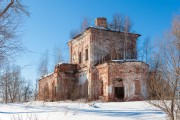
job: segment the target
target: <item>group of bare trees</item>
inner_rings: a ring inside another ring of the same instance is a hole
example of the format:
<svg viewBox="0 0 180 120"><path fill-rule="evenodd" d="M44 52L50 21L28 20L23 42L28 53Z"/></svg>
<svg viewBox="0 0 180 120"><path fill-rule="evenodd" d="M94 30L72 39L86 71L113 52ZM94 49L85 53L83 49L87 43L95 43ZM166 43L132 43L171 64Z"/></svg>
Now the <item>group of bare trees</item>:
<svg viewBox="0 0 180 120"><path fill-rule="evenodd" d="M118 13L114 14L113 13L112 20L108 25L108 28L112 30L123 32L131 32L133 27L133 24L129 16L126 16L122 14Z"/></svg>
<svg viewBox="0 0 180 120"><path fill-rule="evenodd" d="M49 53L47 49L44 54L43 53L39 61L38 69L39 75L40 77L48 74L49 70L48 68L49 62Z"/></svg>
<svg viewBox="0 0 180 120"><path fill-rule="evenodd" d="M138 52L139 59L147 63L148 64L150 64L151 60L151 56L153 53L153 48L152 43L150 37L147 37L143 40L142 47L139 47Z"/></svg>
<svg viewBox="0 0 180 120"><path fill-rule="evenodd" d="M148 83L147 85L149 98L148 102L153 105L159 108L165 112L170 120L176 120L180 118L180 17L178 14L174 19L172 24L172 28L168 33L167 31L165 35L162 39L156 51L152 56L148 57L151 47L147 38L144 43L144 53L142 58L147 62L149 59L150 69ZM21 102L28 101L32 99L32 88L31 84L24 79L21 75L21 68L17 66L4 65L4 62L11 58L15 55L23 50L22 44L20 39L18 35L18 30L20 26L23 21L23 17L29 15L25 6L18 0L1 0L0 3L1 7L0 8L0 64L1 62L0 69L0 101L7 103L10 102ZM125 38L126 40L127 34L125 33L131 32L133 25L129 17L118 13L112 16L112 21L108 25L109 29L117 31L124 32ZM90 26L90 21L88 18L84 18L82 22L79 30L72 30L70 33L70 38L73 38L77 35L81 33ZM48 53L46 53L40 61L39 68L39 74L44 75L48 73ZM60 56L56 60L56 64L62 60ZM126 46L127 42L124 42L124 46ZM62 53L57 53L60 55Z"/></svg>
<svg viewBox="0 0 180 120"><path fill-rule="evenodd" d="M53 52L53 54L49 54L49 51L47 50L43 53L41 55L39 59L39 62L37 67L38 77L41 77L48 74L50 71L54 70L54 66L58 64L63 62L64 61L63 56L63 55L62 51L60 47L54 47ZM55 58L54 59L54 63L52 63L51 64L53 64L53 68L50 67L50 60L49 57Z"/></svg>
<svg viewBox="0 0 180 120"><path fill-rule="evenodd" d="M32 85L21 76L21 68L19 66L11 65L13 66L7 65L6 66L0 76L0 94L1 102L6 102L4 103L13 102L24 102L32 100L33 96L33 90Z"/></svg>
<svg viewBox="0 0 180 120"><path fill-rule="evenodd" d="M31 84L21 77L21 69L19 66L15 65L9 65L11 60L14 60L15 55L16 55L20 53L25 50L22 46L22 42L21 42L19 29L25 19L24 18L29 15L27 8L21 1L17 0L1 0L0 3L0 64L0 97L0 101L5 103L12 102L18 102L27 101L31 100L32 96L32 88Z"/></svg>
<svg viewBox="0 0 180 120"><path fill-rule="evenodd" d="M159 108L167 114L169 120L178 120L180 117L180 16L178 15L174 17L171 30L165 33L162 39L158 45L158 48L156 48L156 53L151 56L154 59L151 59L150 70L148 84L149 101L148 102L153 105Z"/></svg>
<svg viewBox="0 0 180 120"><path fill-rule="evenodd" d="M116 13L112 15L112 21L108 23L107 27L108 29L117 31L122 32L132 32L133 24L129 16L125 16L125 15L118 13ZM89 26L90 28L91 22L92 21L88 18L87 17L83 18L81 23L80 24L80 28L78 29L71 30L69 34L70 38L71 39L78 35L79 34L83 33Z"/></svg>

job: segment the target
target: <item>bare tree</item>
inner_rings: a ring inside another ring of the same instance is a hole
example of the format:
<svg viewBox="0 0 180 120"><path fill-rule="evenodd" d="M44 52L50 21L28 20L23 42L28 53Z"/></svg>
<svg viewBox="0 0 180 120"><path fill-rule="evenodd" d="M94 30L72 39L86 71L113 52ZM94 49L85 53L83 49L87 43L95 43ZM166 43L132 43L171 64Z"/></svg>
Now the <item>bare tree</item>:
<svg viewBox="0 0 180 120"><path fill-rule="evenodd" d="M18 30L20 26L23 21L22 20L24 17L25 16L30 14L27 12L27 8L18 0L1 0L0 2L1 6L0 11L0 62L2 62L6 59L9 58L23 50L22 44L20 39L19 38L18 34Z"/></svg>
<svg viewBox="0 0 180 120"><path fill-rule="evenodd" d="M81 33L77 30L71 30L69 34L70 39L72 39L78 35L79 34Z"/></svg>
<svg viewBox="0 0 180 120"><path fill-rule="evenodd" d="M80 24L80 31L81 33L85 31L90 25L90 19L86 17L85 16Z"/></svg>
<svg viewBox="0 0 180 120"><path fill-rule="evenodd" d="M55 65L59 64L57 63L61 63L65 60L63 60L63 56L62 52L60 48L55 47L54 50L54 55L55 53L54 58Z"/></svg>
<svg viewBox="0 0 180 120"><path fill-rule="evenodd" d="M163 78L163 74L161 70L158 68L161 68L162 64L158 59L159 58L158 56L154 56L153 61L155 63L151 63L150 66L150 70L148 76L147 86L148 96L150 100L159 100L160 98L164 100L166 100L170 99L170 97L172 93L172 91L169 83Z"/></svg>
<svg viewBox="0 0 180 120"><path fill-rule="evenodd" d="M132 27L132 23L129 17L127 15L124 19L124 20L123 24L124 22L123 26L124 38L124 49L123 47L124 55L124 59L132 59L133 57L132 53L133 55L133 49L132 48L134 47L131 46L131 49L130 46L128 48L129 34L130 30L131 32ZM132 46L132 42L131 40L130 43Z"/></svg>
<svg viewBox="0 0 180 120"><path fill-rule="evenodd" d="M123 20L124 22L123 18L124 19L120 14L114 14L113 17L112 24L111 25L112 29L119 31L122 31L123 25Z"/></svg>
<svg viewBox="0 0 180 120"><path fill-rule="evenodd" d="M78 29L71 30L69 34L70 39L72 39L78 35L82 33L89 27L91 23L89 18L85 17L84 17L80 23L80 28Z"/></svg>
<svg viewBox="0 0 180 120"><path fill-rule="evenodd" d="M0 0L1 5L4 5L3 7L1 6L2 8L0 10L0 17L1 17L10 11L12 11L12 10L18 13L23 12L28 15L30 14L27 12L27 5L26 7L23 3L22 5L22 1L21 3L20 0L6 0L8 1L2 0L1 2Z"/></svg>
<svg viewBox="0 0 180 120"><path fill-rule="evenodd" d="M33 98L33 92L34 94L31 83L29 82L25 82L25 80L23 80L22 84L22 88L21 91L22 95L21 98L22 96L21 101L23 102L27 102L32 100Z"/></svg>
<svg viewBox="0 0 180 120"><path fill-rule="evenodd" d="M149 91L152 91L152 88L155 94L156 92L156 101L152 100L149 101L149 103L159 108L164 111L167 115L169 120L178 120L180 117L180 96L178 95L180 91L179 85L180 83L180 51L179 47L180 33L180 16L178 15L174 18L172 28L169 33L168 31L162 40L160 46L159 44L158 53L155 55L157 56L154 62L154 63L158 63L158 65L155 64L156 68L153 72L155 72L150 76L150 80L155 82L159 81L164 83L159 84L156 84L152 82L152 86L149 87ZM149 96L151 100L152 96L150 93L149 95Z"/></svg>
<svg viewBox="0 0 180 120"><path fill-rule="evenodd" d="M38 72L40 77L45 75L48 74L48 66L49 62L48 64L49 60L48 57L49 59L49 53L47 49L43 55L42 53L42 55L39 62L38 68Z"/></svg>
<svg viewBox="0 0 180 120"><path fill-rule="evenodd" d="M140 56L142 61L146 61L144 62L149 63L150 62L150 58L152 51L153 48L151 44L150 37L148 37L144 39L143 43L143 47L141 49L141 53L140 51L141 56Z"/></svg>
<svg viewBox="0 0 180 120"><path fill-rule="evenodd" d="M123 31L124 17L125 16L119 13L115 13L117 14L113 14L112 18L112 22L109 24L109 28L117 31Z"/></svg>
<svg viewBox="0 0 180 120"><path fill-rule="evenodd" d="M6 103L9 101L8 94L8 85L10 84L10 80L9 82L10 78L9 70L7 67L4 72L5 73L1 73L0 85L1 87L1 96L2 100Z"/></svg>
<svg viewBox="0 0 180 120"><path fill-rule="evenodd" d="M130 32L131 31L133 26L132 22L128 16L124 16L123 14L117 13L115 14L113 14L112 19L112 20L108 26L109 26L109 29L123 32Z"/></svg>
<svg viewBox="0 0 180 120"><path fill-rule="evenodd" d="M123 59L131 59L135 57L133 54L135 54L132 52L134 52L132 48L133 48L131 45L131 49L127 47L128 43L127 45L129 37L128 35L130 31L131 33L133 25L132 22L128 16L125 16L119 13L115 13L117 14L113 14L112 19L113 20L109 23L108 27L109 29L121 32L124 32L124 38L123 43L121 42L123 41L119 41L119 43L114 43L116 44L124 44L122 45L123 47L124 48L120 48L116 50L112 50L115 48L111 48L112 53L116 53L115 59L116 58L121 58L121 54L123 54ZM112 55L111 53L111 57L112 59Z"/></svg>
<svg viewBox="0 0 180 120"><path fill-rule="evenodd" d="M123 31L127 32L131 32L133 25L132 21L131 21L130 17L126 16L124 20L123 29Z"/></svg>
<svg viewBox="0 0 180 120"><path fill-rule="evenodd" d="M34 101L36 101L38 97L38 87L39 83L38 85L38 79L36 79L35 87L34 92Z"/></svg>
<svg viewBox="0 0 180 120"><path fill-rule="evenodd" d="M26 83L26 80L22 78L21 73L21 68L19 66L11 65L13 66L7 65L4 70L1 76L0 77L0 88L1 94L0 94L3 101L4 102L6 103L11 102L22 102L31 100L32 92L32 88L29 83Z"/></svg>

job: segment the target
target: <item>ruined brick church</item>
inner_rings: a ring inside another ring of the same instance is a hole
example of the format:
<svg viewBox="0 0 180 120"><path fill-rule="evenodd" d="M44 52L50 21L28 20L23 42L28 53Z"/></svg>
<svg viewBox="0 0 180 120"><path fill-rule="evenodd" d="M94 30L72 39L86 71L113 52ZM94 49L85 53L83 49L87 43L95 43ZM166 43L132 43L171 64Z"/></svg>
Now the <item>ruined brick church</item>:
<svg viewBox="0 0 180 120"><path fill-rule="evenodd" d="M96 100L101 99L105 101L125 101L142 100L146 98L147 94L146 85L148 66L146 63L137 60L137 46L136 41L140 35L138 34L117 31L115 30L111 30L107 28L107 18L97 18L95 21L95 27L89 27L82 33L71 39L68 43L70 54L70 63L62 63L55 66L54 72L39 79L38 86L39 84L38 97L39 100L49 101L53 101L71 99L85 98L89 100Z"/></svg>

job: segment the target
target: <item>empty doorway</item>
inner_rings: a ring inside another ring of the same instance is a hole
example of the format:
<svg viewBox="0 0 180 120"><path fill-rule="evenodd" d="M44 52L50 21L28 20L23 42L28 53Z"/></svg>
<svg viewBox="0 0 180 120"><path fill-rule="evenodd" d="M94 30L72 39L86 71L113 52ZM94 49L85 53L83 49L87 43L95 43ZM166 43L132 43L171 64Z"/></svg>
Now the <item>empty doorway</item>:
<svg viewBox="0 0 180 120"><path fill-rule="evenodd" d="M115 87L115 98L118 99L124 99L124 87Z"/></svg>

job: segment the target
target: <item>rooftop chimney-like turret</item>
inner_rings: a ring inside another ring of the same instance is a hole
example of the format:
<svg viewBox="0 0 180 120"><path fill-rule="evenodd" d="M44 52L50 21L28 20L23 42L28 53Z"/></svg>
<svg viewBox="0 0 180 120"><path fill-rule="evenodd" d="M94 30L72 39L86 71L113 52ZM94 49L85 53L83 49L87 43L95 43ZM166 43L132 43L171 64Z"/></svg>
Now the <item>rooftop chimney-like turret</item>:
<svg viewBox="0 0 180 120"><path fill-rule="evenodd" d="M95 26L102 27L108 28L107 27L107 19L105 18L99 18L101 17L95 19Z"/></svg>

